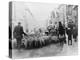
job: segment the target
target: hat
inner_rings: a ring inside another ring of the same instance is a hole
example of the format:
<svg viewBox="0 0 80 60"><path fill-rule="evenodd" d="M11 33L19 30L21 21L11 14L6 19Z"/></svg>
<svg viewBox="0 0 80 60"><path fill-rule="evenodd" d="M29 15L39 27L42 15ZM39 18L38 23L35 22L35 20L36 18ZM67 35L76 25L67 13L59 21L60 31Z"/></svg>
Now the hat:
<svg viewBox="0 0 80 60"><path fill-rule="evenodd" d="M21 22L18 22L18 24L21 24Z"/></svg>

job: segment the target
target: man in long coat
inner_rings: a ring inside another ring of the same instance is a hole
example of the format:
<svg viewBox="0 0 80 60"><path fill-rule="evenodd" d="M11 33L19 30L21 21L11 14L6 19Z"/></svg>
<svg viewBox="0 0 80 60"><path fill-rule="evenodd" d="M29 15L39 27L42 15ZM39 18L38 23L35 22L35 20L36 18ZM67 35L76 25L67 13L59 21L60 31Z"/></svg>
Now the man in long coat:
<svg viewBox="0 0 80 60"><path fill-rule="evenodd" d="M23 37L23 34L26 35L23 30L23 26L22 28L20 21L16 27L15 26L13 33L15 39L16 37L17 45L18 49L20 49L21 45L21 41Z"/></svg>

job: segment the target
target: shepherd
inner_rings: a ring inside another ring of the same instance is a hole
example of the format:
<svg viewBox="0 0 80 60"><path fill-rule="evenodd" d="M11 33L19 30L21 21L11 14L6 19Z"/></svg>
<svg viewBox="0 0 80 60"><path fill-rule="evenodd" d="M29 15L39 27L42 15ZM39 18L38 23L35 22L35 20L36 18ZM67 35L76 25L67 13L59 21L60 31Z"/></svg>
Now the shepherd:
<svg viewBox="0 0 80 60"><path fill-rule="evenodd" d="M17 42L17 48L20 49L21 47L21 41L23 37L23 34L26 35L23 30L23 27L21 26L21 22L18 22L18 25L14 28L13 35Z"/></svg>

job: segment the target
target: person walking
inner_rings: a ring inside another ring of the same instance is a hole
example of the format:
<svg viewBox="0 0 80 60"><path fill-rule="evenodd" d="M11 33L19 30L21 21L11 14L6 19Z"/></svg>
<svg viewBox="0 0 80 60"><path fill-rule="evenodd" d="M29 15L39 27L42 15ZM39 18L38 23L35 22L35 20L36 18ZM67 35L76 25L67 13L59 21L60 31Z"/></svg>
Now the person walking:
<svg viewBox="0 0 80 60"><path fill-rule="evenodd" d="M72 38L73 26L72 22L70 22L69 21L68 26L66 30L68 37L68 45L72 45Z"/></svg>
<svg viewBox="0 0 80 60"><path fill-rule="evenodd" d="M59 22L59 26L58 31L59 32L58 35L61 47L64 43L65 39L65 31L64 27L63 27L61 22Z"/></svg>
<svg viewBox="0 0 80 60"><path fill-rule="evenodd" d="M23 37L23 34L26 35L23 30L23 27L22 27L20 22L18 22L18 25L14 28L13 35L15 39L16 37L17 44L17 48L20 49L21 47L21 41Z"/></svg>

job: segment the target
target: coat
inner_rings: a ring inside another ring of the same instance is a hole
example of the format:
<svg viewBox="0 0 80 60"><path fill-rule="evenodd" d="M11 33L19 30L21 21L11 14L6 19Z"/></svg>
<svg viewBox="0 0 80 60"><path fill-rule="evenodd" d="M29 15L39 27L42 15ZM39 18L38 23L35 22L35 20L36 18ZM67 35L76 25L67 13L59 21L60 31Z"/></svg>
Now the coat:
<svg viewBox="0 0 80 60"><path fill-rule="evenodd" d="M16 26L14 29L14 30L13 34L14 38L18 39L16 38L22 38L23 37L22 34L24 34L23 29L23 27L21 26Z"/></svg>

